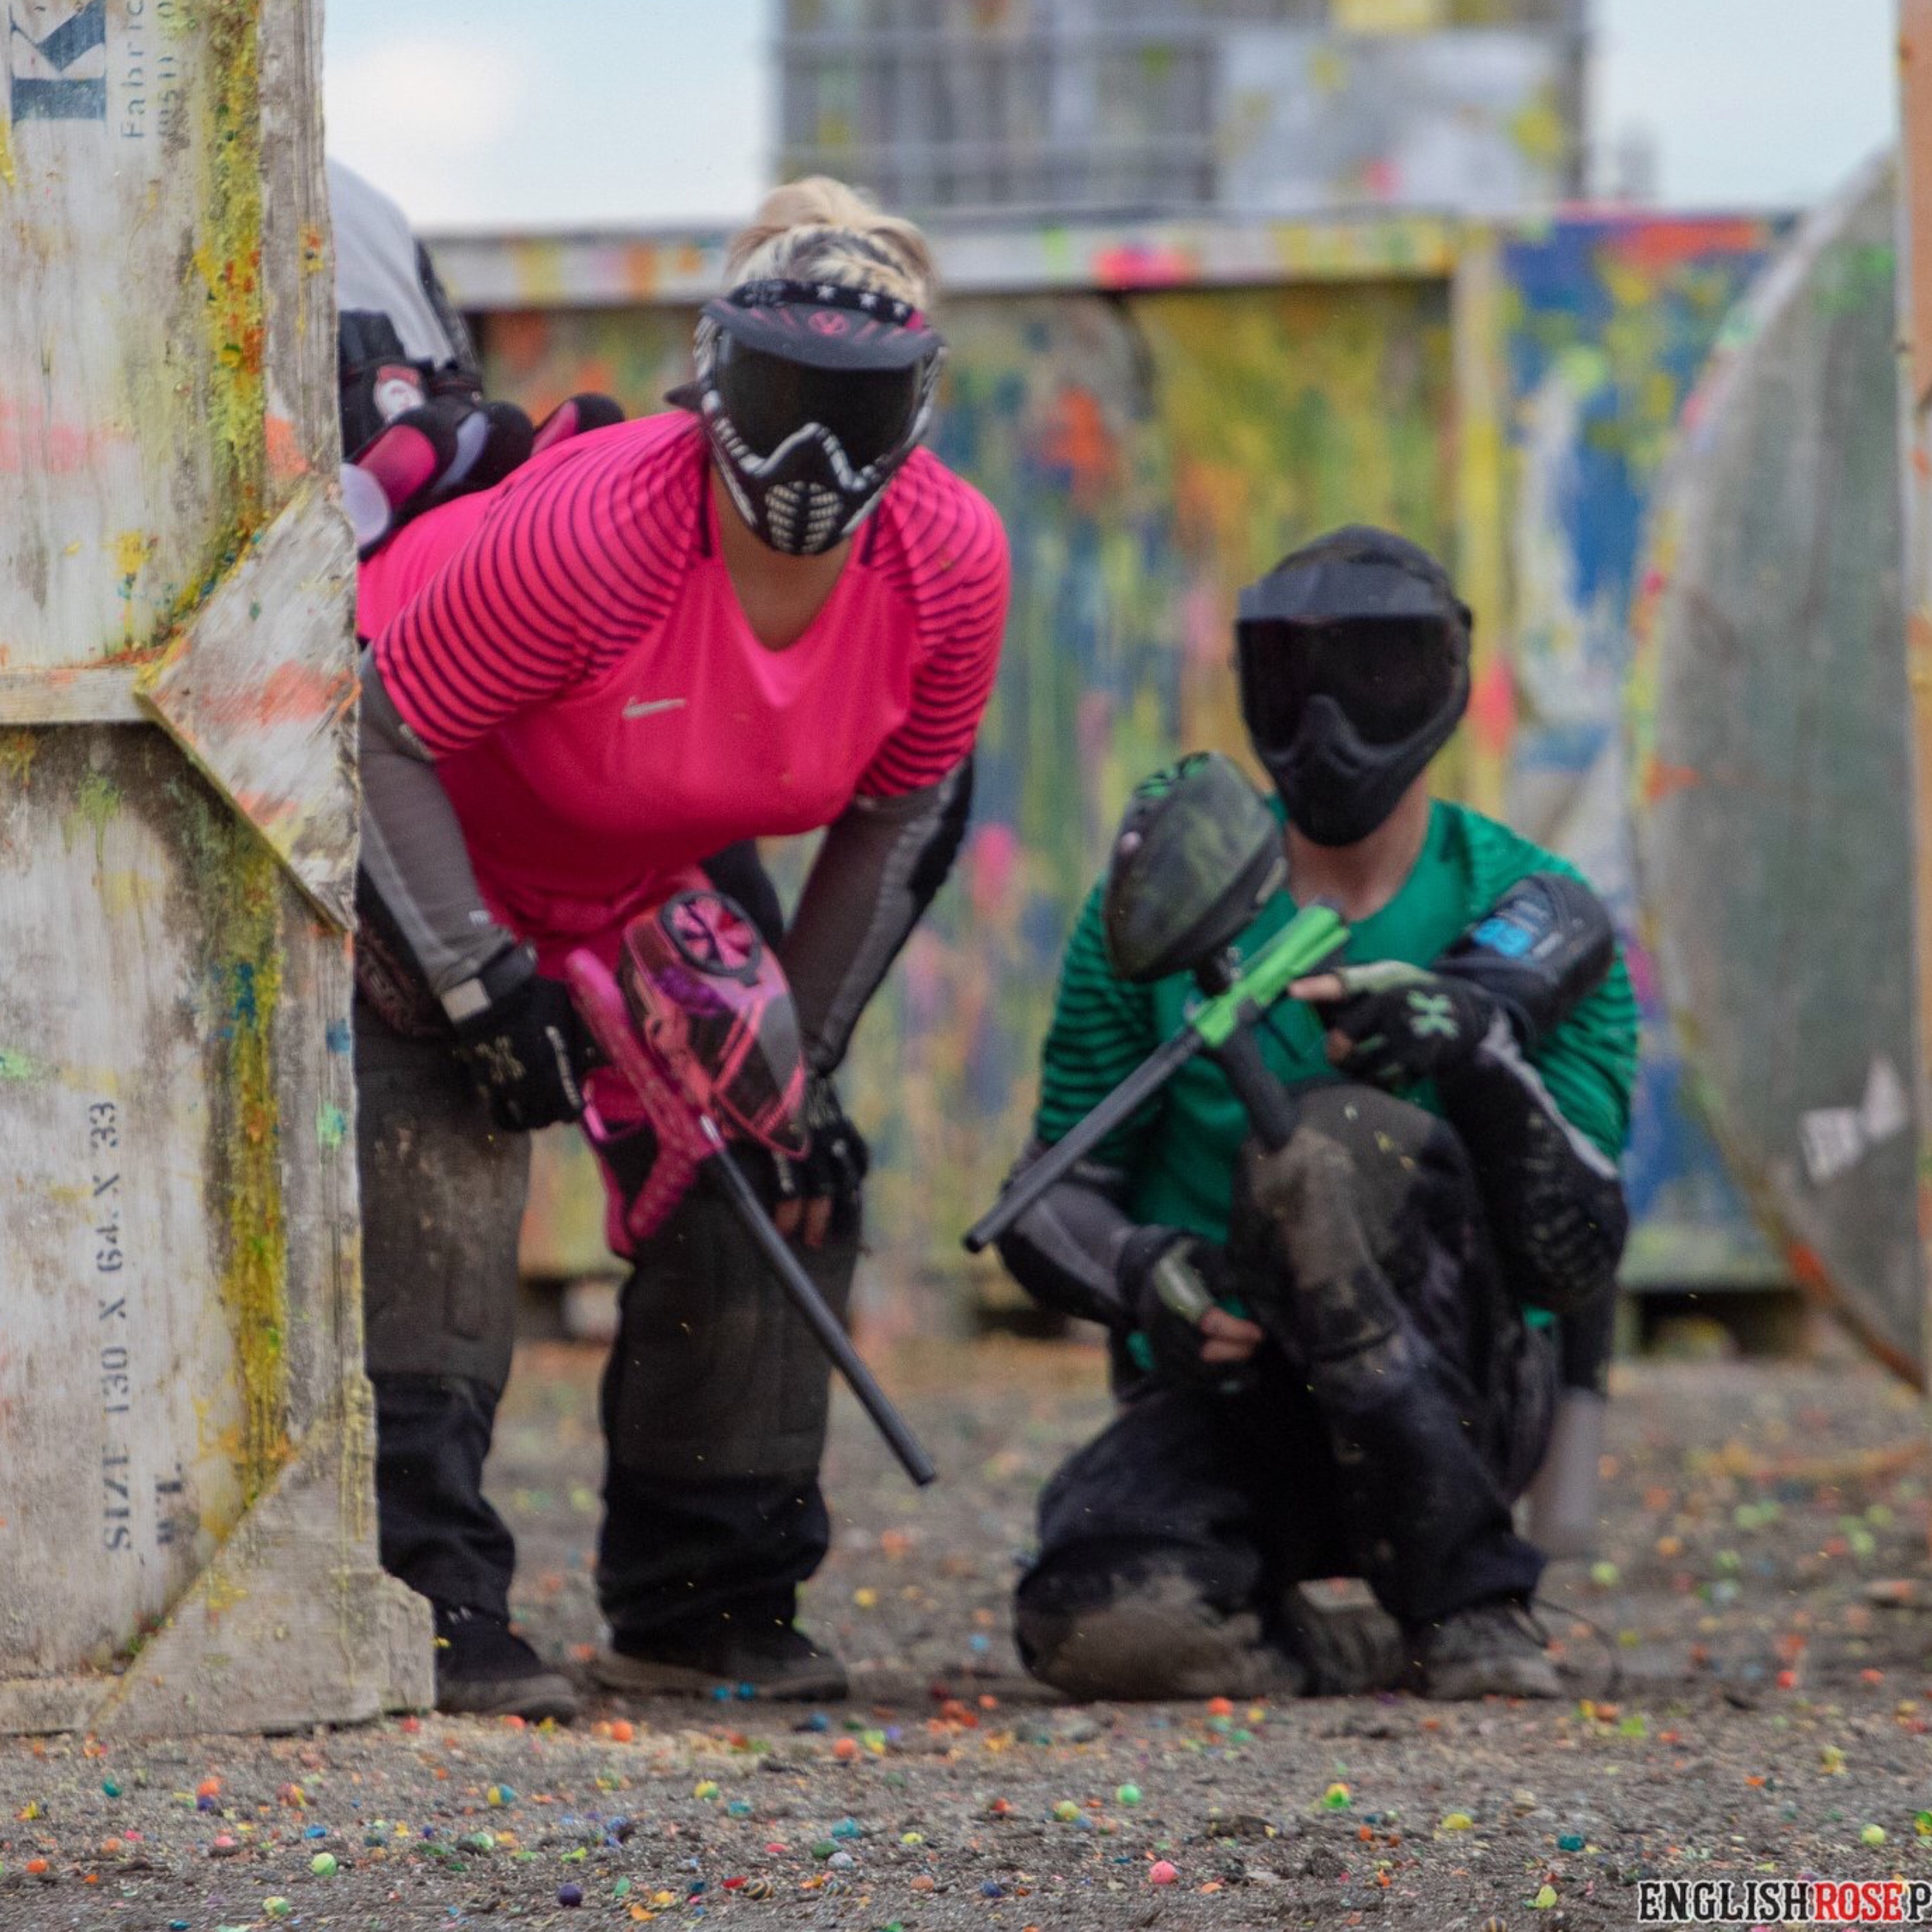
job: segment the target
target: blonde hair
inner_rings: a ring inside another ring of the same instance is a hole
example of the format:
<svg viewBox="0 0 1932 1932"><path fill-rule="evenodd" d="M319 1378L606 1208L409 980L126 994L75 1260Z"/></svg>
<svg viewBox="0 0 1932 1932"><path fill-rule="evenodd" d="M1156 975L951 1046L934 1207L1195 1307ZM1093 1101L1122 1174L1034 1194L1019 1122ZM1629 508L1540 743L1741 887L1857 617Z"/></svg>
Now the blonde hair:
<svg viewBox="0 0 1932 1932"><path fill-rule="evenodd" d="M816 175L781 185L765 196L748 224L732 240L726 257L727 281L733 285L762 279L821 281L876 291L923 309L930 306L938 289L937 272L929 243L920 228L908 219L883 213L870 196L832 177Z"/></svg>

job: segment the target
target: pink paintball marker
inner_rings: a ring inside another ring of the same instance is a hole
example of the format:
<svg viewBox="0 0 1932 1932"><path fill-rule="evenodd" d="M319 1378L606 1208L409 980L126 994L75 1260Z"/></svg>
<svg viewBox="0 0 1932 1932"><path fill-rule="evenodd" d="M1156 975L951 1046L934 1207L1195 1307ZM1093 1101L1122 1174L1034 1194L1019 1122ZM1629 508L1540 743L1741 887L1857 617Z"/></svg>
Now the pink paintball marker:
<svg viewBox="0 0 1932 1932"><path fill-rule="evenodd" d="M797 1121L806 1081L802 1046L791 993L778 961L734 901L710 890L682 891L625 926L615 975L587 949L572 952L564 968L579 1012L600 1055L640 1107L656 1140L656 1155L645 1183L627 1208L611 1193L610 1240L622 1253L659 1230L692 1186L706 1181L721 1187L794 1305L917 1485L932 1482L937 1471L923 1447L855 1349L844 1328L777 1229L726 1145L733 1138L755 1141L781 1158L804 1151ZM592 1104L582 1117L586 1135L600 1148L628 1134L607 1124Z"/></svg>

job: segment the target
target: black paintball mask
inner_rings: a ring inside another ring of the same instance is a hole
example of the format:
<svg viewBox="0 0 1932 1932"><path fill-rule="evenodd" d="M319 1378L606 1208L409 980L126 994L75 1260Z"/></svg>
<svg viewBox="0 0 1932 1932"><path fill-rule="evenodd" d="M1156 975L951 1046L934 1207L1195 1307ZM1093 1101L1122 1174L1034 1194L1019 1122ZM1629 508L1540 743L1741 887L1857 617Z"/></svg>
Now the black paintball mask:
<svg viewBox="0 0 1932 1932"><path fill-rule="evenodd" d="M1456 597L1446 571L1420 547L1381 529L1350 526L1295 552L1240 594L1236 624L1237 661L1243 717L1257 754L1273 778L1291 824L1317 845L1343 847L1365 839L1388 818L1409 787L1452 734L1469 702L1471 613Z"/></svg>
<svg viewBox="0 0 1932 1932"><path fill-rule="evenodd" d="M672 392L669 400L701 415L719 471L745 522L769 548L791 555L821 554L852 534L916 447L930 420L944 341L918 309L884 294L841 284L774 279L747 283L705 304L695 338L696 380Z"/></svg>

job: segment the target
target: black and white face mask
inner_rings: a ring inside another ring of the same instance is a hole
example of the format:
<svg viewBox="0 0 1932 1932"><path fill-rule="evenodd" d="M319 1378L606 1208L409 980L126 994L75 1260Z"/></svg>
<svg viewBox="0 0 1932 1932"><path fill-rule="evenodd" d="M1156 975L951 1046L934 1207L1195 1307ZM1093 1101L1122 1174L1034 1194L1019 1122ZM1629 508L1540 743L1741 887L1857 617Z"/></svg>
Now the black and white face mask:
<svg viewBox="0 0 1932 1932"><path fill-rule="evenodd" d="M699 410L724 481L747 524L769 548L791 555L821 554L852 535L917 446L930 420L944 342L917 310L876 292L835 284L751 283L706 306L696 339L696 382L672 398Z"/></svg>

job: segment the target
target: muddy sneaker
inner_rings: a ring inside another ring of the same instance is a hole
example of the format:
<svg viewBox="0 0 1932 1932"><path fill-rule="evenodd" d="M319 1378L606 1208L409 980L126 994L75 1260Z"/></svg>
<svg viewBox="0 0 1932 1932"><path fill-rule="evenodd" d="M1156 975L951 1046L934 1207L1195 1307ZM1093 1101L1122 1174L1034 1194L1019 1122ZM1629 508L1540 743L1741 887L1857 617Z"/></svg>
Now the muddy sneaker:
<svg viewBox="0 0 1932 1932"><path fill-rule="evenodd" d="M436 1654L437 1709L447 1714L520 1717L527 1720L569 1722L577 1715L578 1699L568 1679L544 1664L529 1644L512 1631L507 1619L483 1611L437 1604L434 1606L437 1645Z"/></svg>
<svg viewBox="0 0 1932 1932"><path fill-rule="evenodd" d="M1284 1594L1279 1614L1280 1640L1304 1665L1308 1675L1308 1695L1318 1696L1357 1696L1400 1688L1407 1678L1409 1653L1400 1624L1372 1600L1337 1601L1298 1585Z"/></svg>
<svg viewBox="0 0 1932 1932"><path fill-rule="evenodd" d="M714 1695L724 1686L736 1695L773 1699L832 1702L843 1699L849 1693L846 1672L837 1655L821 1649L796 1625L774 1625L768 1632L730 1631L701 1641L678 1641L662 1638L633 1649L611 1645L601 1651L591 1668L598 1683L611 1690L634 1696Z"/></svg>
<svg viewBox="0 0 1932 1932"><path fill-rule="evenodd" d="M1417 1627L1410 1631L1410 1648L1418 1688L1427 1698L1444 1701L1472 1700L1491 1695L1553 1699L1562 1694L1556 1665L1546 1653L1545 1636L1526 1607L1515 1599L1496 1599L1452 1614L1437 1623Z"/></svg>

